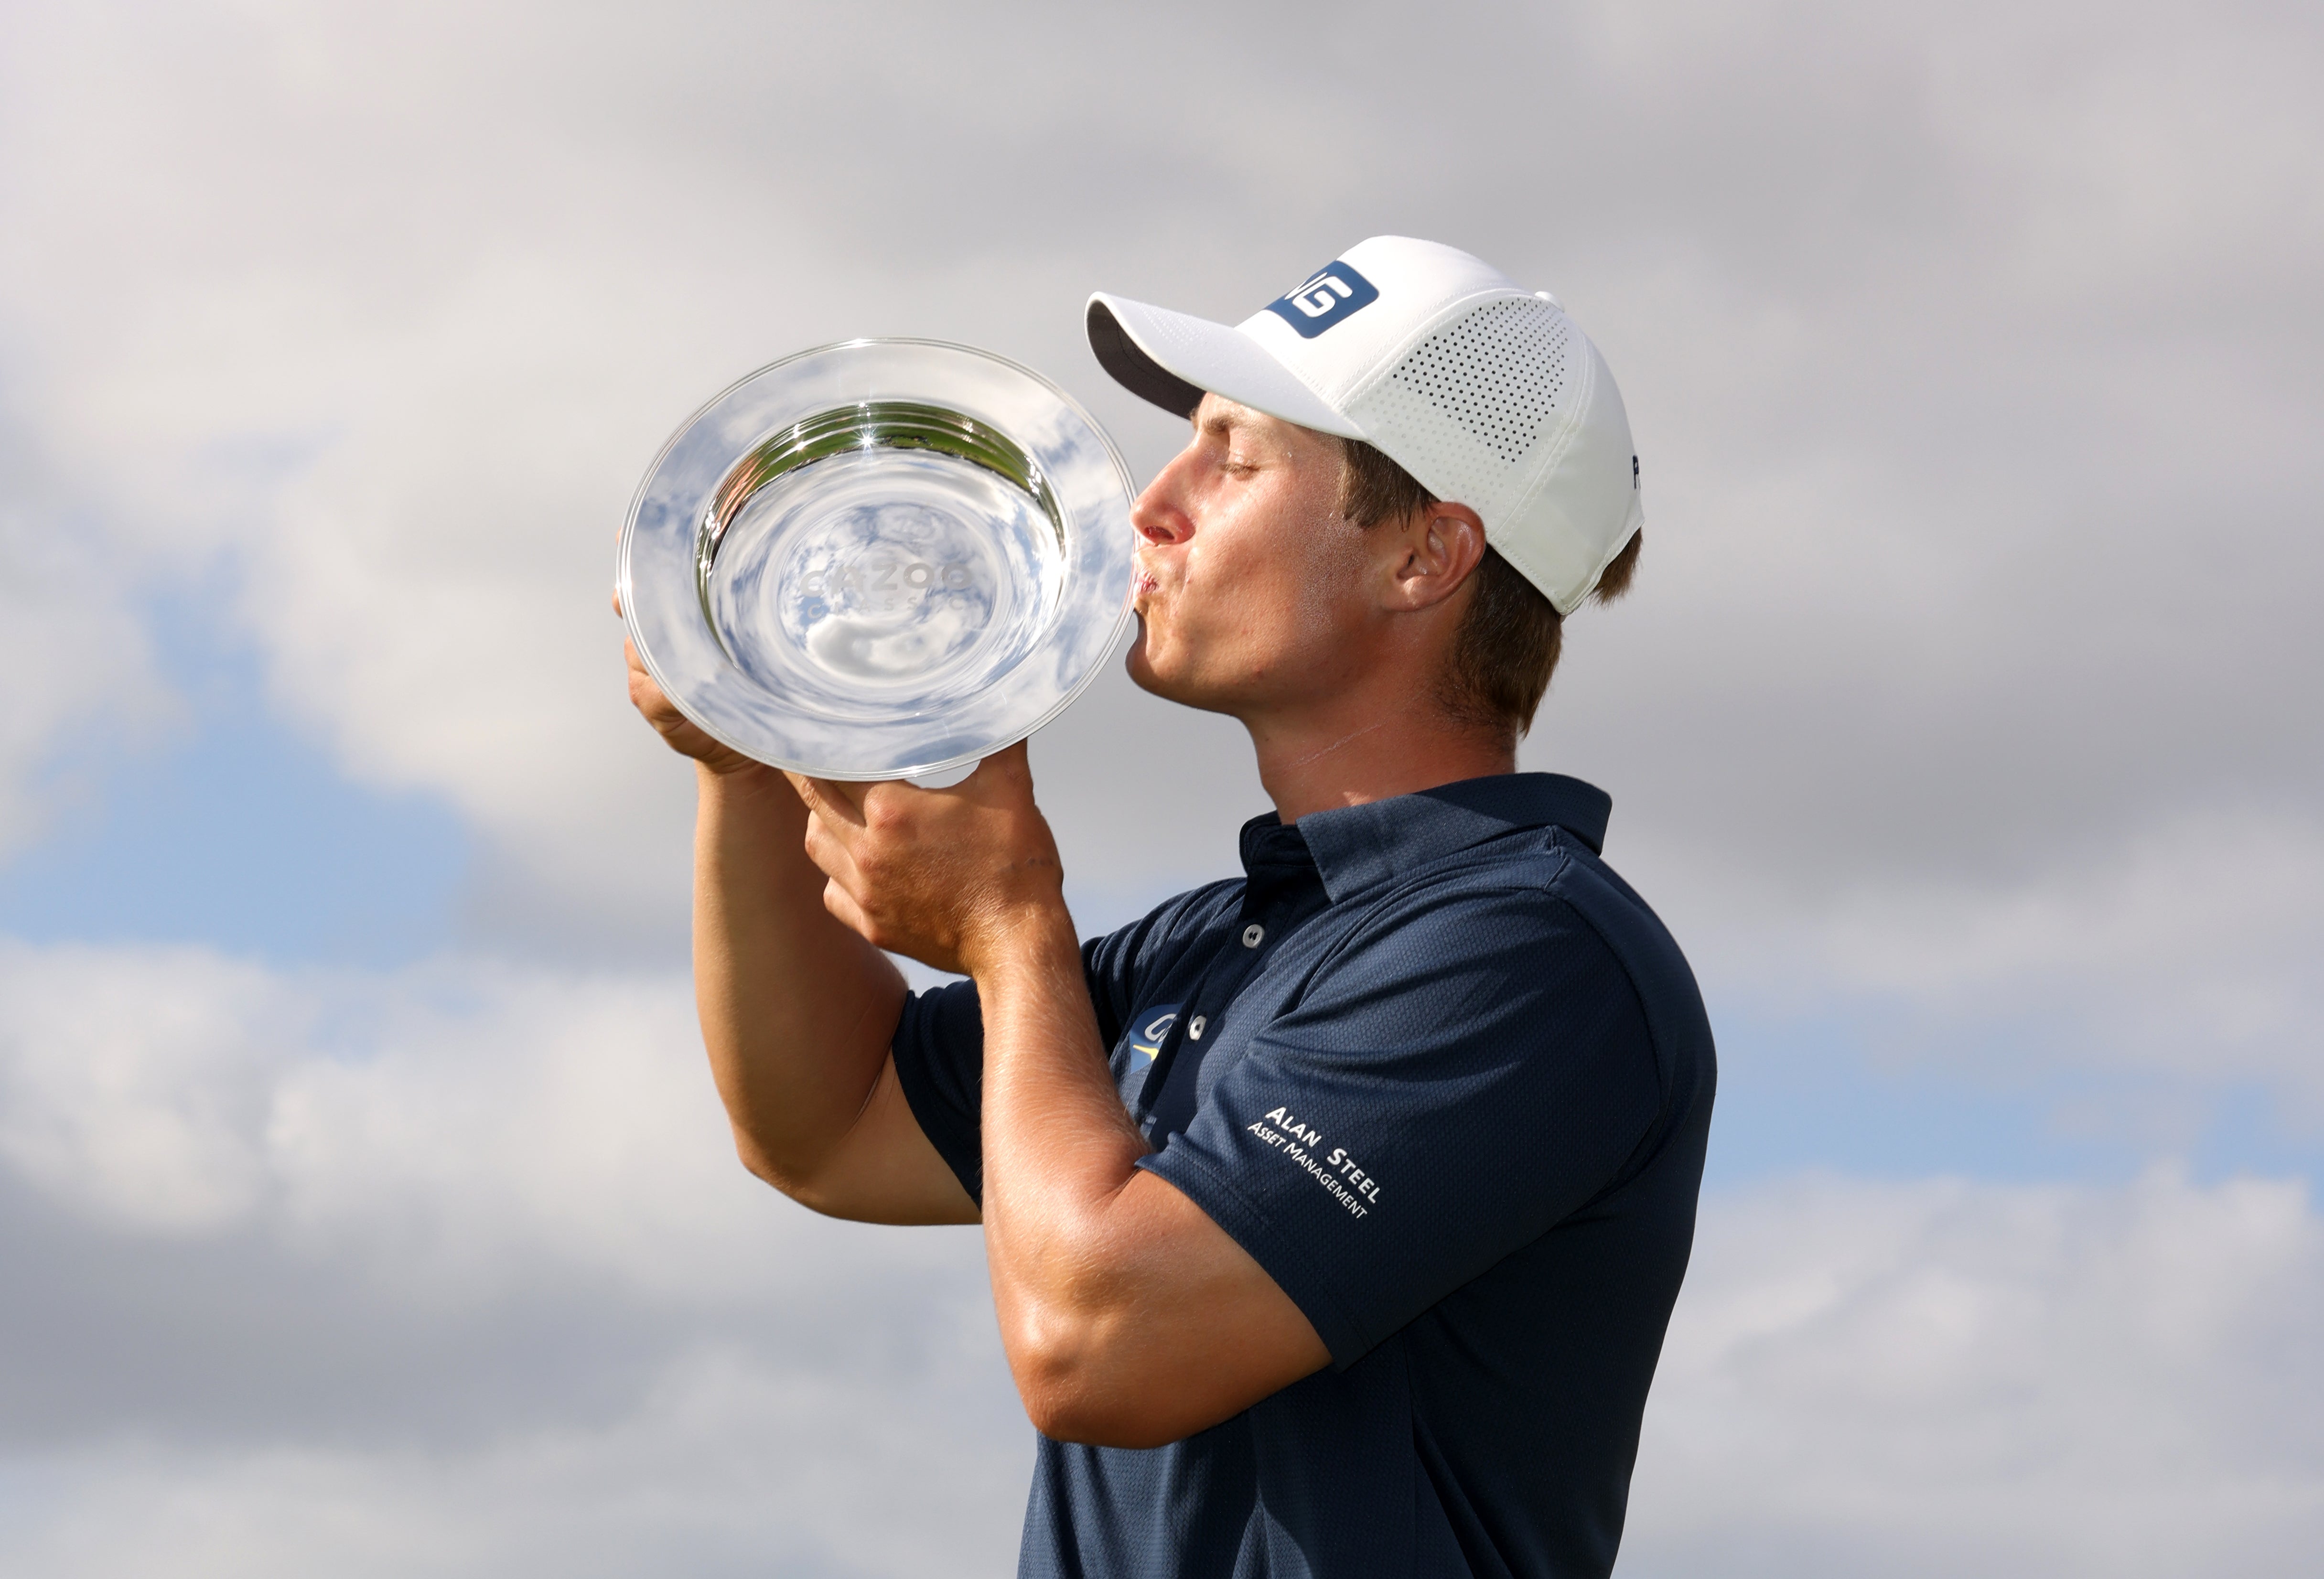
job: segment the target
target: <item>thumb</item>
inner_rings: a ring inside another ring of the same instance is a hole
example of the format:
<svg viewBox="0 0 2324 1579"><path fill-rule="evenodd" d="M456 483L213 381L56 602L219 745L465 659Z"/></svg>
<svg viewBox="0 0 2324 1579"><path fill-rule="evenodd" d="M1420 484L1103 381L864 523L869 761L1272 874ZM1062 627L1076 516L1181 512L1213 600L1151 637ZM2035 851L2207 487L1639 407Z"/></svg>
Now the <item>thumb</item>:
<svg viewBox="0 0 2324 1579"><path fill-rule="evenodd" d="M980 789L1019 791L1029 795L1032 783L1029 763L1028 740L1021 740L983 759L966 783Z"/></svg>

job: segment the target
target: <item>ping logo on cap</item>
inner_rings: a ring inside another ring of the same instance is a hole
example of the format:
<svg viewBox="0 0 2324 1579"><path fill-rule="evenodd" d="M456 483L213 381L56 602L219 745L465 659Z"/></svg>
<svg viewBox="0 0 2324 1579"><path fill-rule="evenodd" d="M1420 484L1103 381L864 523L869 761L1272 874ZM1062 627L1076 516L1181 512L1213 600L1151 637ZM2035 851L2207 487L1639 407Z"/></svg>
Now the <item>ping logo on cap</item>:
<svg viewBox="0 0 2324 1579"><path fill-rule="evenodd" d="M1334 262L1268 307L1291 325L1303 338L1313 338L1379 298L1379 289L1343 262Z"/></svg>

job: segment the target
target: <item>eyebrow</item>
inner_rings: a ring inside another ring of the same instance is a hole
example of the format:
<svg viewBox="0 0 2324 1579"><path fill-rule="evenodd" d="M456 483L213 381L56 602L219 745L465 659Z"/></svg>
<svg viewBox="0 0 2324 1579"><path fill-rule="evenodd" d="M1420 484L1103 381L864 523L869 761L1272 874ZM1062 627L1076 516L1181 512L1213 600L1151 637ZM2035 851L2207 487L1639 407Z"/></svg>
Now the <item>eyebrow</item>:
<svg viewBox="0 0 2324 1579"><path fill-rule="evenodd" d="M1220 397L1219 403L1206 419L1202 416L1202 407L1198 405L1195 411L1190 414L1190 420L1198 434L1231 435L1239 429L1248 429L1250 425L1247 419L1248 409Z"/></svg>

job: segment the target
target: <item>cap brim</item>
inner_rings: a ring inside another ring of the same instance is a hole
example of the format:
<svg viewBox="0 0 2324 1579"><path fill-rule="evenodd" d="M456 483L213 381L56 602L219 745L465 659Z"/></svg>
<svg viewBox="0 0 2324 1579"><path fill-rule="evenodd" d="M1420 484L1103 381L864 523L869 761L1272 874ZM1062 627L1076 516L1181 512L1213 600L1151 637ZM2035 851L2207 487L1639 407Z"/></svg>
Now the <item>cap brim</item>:
<svg viewBox="0 0 2324 1579"><path fill-rule="evenodd" d="M1093 353L1107 372L1130 391L1175 414L1189 417L1207 392L1304 427L1358 440L1368 436L1319 396L1255 339L1229 326L1098 292L1089 299L1085 315Z"/></svg>

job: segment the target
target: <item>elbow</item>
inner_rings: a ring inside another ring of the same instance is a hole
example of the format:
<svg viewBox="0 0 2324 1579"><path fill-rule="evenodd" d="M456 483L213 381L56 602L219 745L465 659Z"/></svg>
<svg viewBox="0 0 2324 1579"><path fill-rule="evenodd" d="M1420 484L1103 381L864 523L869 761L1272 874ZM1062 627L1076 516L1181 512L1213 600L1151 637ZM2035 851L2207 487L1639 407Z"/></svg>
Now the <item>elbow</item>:
<svg viewBox="0 0 2324 1579"><path fill-rule="evenodd" d="M737 1158L745 1170L753 1177L779 1189L784 1187L781 1176L766 1152L738 1127L733 1131L734 1147Z"/></svg>
<svg viewBox="0 0 2324 1579"><path fill-rule="evenodd" d="M1142 1386L1113 1323L1103 1318L1053 1313L1042 1318L1012 1322L1004 1333L1004 1346L1022 1403L1034 1427L1051 1440L1095 1446L1138 1449L1164 1445L1187 1434L1174 1423L1150 1381Z"/></svg>
<svg viewBox="0 0 2324 1579"><path fill-rule="evenodd" d="M1160 1447L1182 1439L1184 1435L1142 1422L1067 1414L1060 1417L1054 1428L1036 1427L1050 1438L1062 1443L1130 1450L1141 1450Z"/></svg>
<svg viewBox="0 0 2324 1579"><path fill-rule="evenodd" d="M822 1195L813 1170L786 1164L737 1125L733 1131L737 1157L746 1172L801 1205L825 1214L832 1214L821 1202Z"/></svg>
<svg viewBox="0 0 2324 1579"><path fill-rule="evenodd" d="M1046 1385L1019 1382L1019 1391L1031 1423L1045 1436L1061 1443L1123 1449L1145 1449L1163 1446L1180 1439L1187 1433L1174 1428L1139 1400L1112 1398L1073 1383Z"/></svg>
<svg viewBox="0 0 2324 1579"><path fill-rule="evenodd" d="M740 1124L732 1125L732 1134L737 1158L745 1170L753 1177L788 1195L794 1193L797 1182L796 1176L780 1166L773 1154Z"/></svg>

